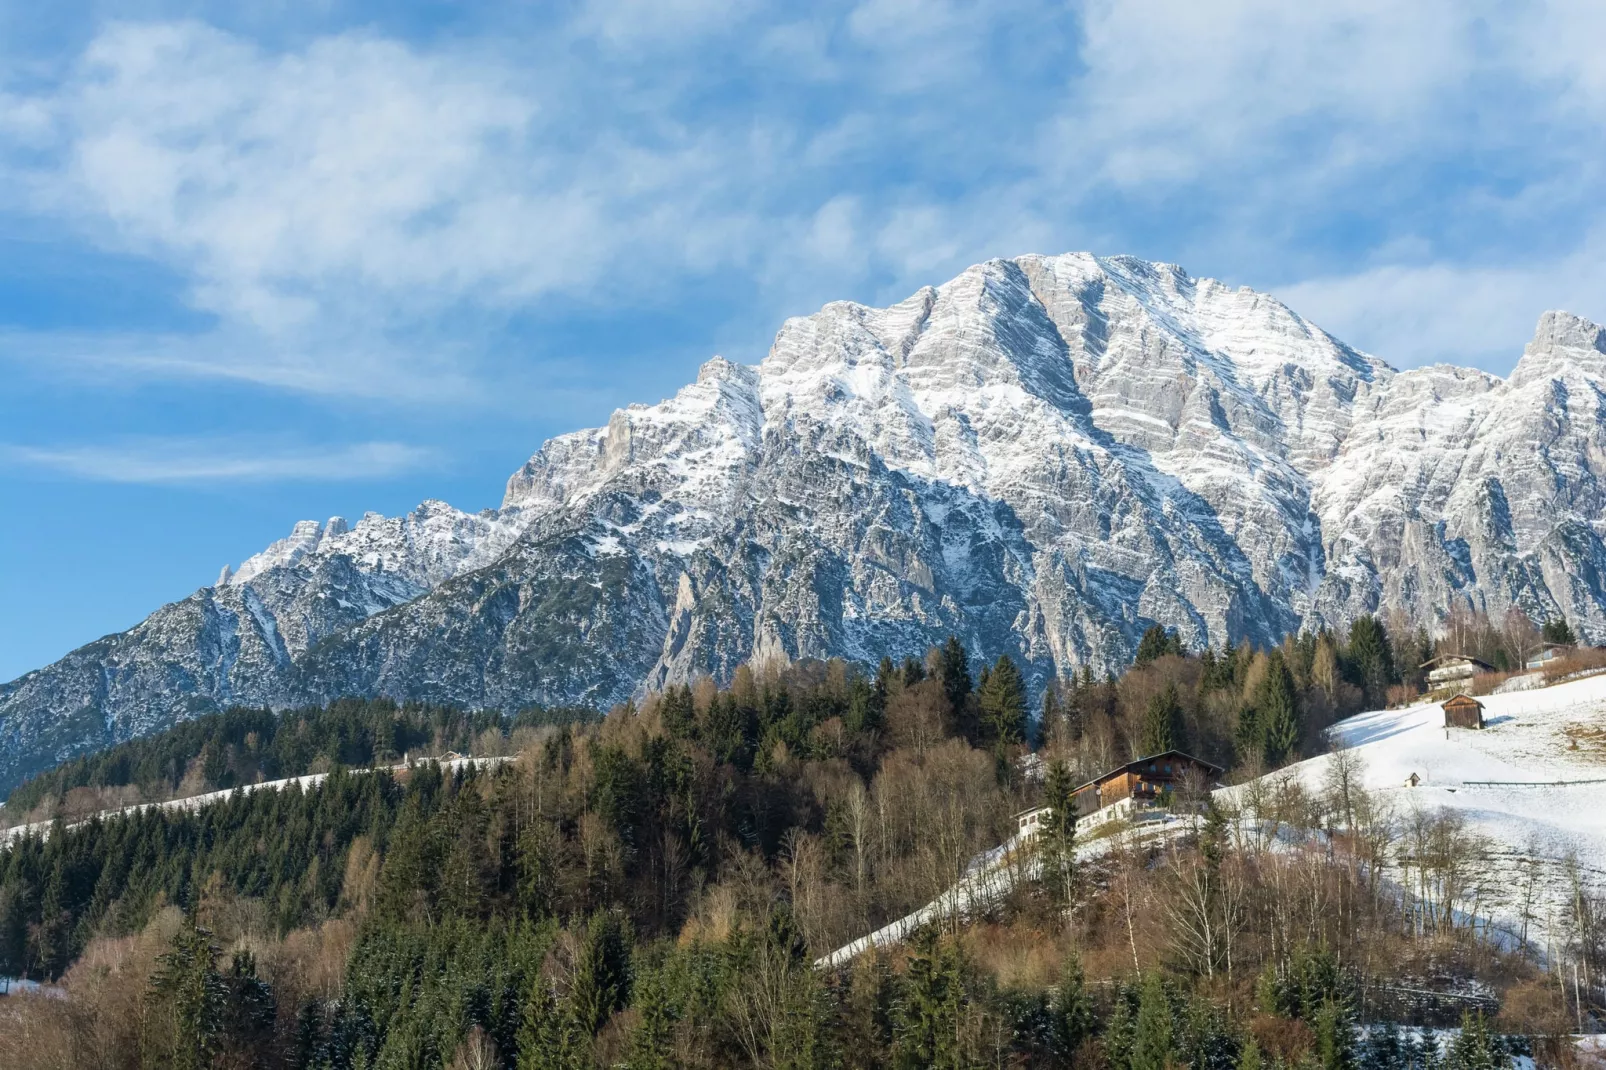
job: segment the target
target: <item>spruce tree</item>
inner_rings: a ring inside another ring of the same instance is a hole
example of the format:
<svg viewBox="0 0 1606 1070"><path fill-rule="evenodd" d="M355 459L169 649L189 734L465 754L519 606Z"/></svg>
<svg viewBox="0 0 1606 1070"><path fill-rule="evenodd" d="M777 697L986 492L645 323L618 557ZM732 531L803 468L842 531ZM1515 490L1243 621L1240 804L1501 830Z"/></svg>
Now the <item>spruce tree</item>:
<svg viewBox="0 0 1606 1070"><path fill-rule="evenodd" d="M569 1001L558 1001L545 979L536 978L525 1004L525 1011L517 1037L518 1055L517 1070L584 1070L590 1066L590 1036L577 1017Z"/></svg>
<svg viewBox="0 0 1606 1070"><path fill-rule="evenodd" d="M1351 625L1347 655L1358 681L1371 705L1381 707L1386 702L1387 688L1397 680L1391 643L1382 625L1375 617L1367 615L1357 618Z"/></svg>
<svg viewBox="0 0 1606 1070"><path fill-rule="evenodd" d="M1071 1064L1077 1050L1093 1032L1096 1022L1091 996L1087 989L1079 956L1073 948L1067 955L1062 970L1059 985L1051 1005L1054 1051L1066 1066Z"/></svg>
<svg viewBox="0 0 1606 1070"><path fill-rule="evenodd" d="M968 665L968 653L957 637L950 635L940 651L940 680L944 695L949 705L952 723L961 735L974 742L974 730L973 719L970 711L972 683Z"/></svg>
<svg viewBox="0 0 1606 1070"><path fill-rule="evenodd" d="M1140 740L1141 756L1148 757L1184 747L1183 711L1175 683L1167 685L1163 691L1151 698L1146 709Z"/></svg>
<svg viewBox="0 0 1606 1070"><path fill-rule="evenodd" d="M158 958L158 967L151 980L151 999L157 1018L170 1027L170 1036L152 1038L153 1052L161 1051L156 1062L180 1070L200 1070L211 1065L218 1051L228 992L214 964L219 949L211 943L211 932L197 926L191 914L173 938L169 950Z"/></svg>
<svg viewBox="0 0 1606 1070"><path fill-rule="evenodd" d="M981 711L983 732L987 739L999 746L1022 742L1025 737L1027 707L1024 680L1014 661L1006 655L1000 655L991 670L985 675L980 692L978 702Z"/></svg>
<svg viewBox="0 0 1606 1070"><path fill-rule="evenodd" d="M1273 650L1268 657L1267 671L1258 688L1255 703L1255 725L1263 740L1266 760L1274 764L1280 764L1295 752L1301 735L1300 711L1294 681L1280 650Z"/></svg>
<svg viewBox="0 0 1606 1070"><path fill-rule="evenodd" d="M1328 999L1318 1008L1311 1023L1316 1037L1316 1054L1322 1070L1353 1070L1355 1065L1353 1028L1348 1013L1340 1001Z"/></svg>
<svg viewBox="0 0 1606 1070"><path fill-rule="evenodd" d="M614 1012L628 1005L630 988L631 942L628 927L620 915L610 911L592 915L580 950L569 995L575 1017L581 1028L593 1036Z"/></svg>
<svg viewBox="0 0 1606 1070"><path fill-rule="evenodd" d="M1463 1012L1460 1033L1451 1045L1446 1065L1449 1070L1495 1070L1509 1066L1510 1061L1498 1039L1491 1033L1482 1012Z"/></svg>
<svg viewBox="0 0 1606 1070"><path fill-rule="evenodd" d="M1041 877L1052 901L1063 911L1075 905L1076 885L1075 841L1077 818L1076 803L1073 793L1074 785L1070 772L1063 761L1057 759L1050 762L1045 778L1043 803L1050 808L1037 835Z"/></svg>
<svg viewBox="0 0 1606 1070"><path fill-rule="evenodd" d="M964 998L961 967L956 949L941 939L934 927L926 926L910 939L910 954L904 977L902 997L899 1002L894 1064L900 1070L926 1070L930 1068L957 1068L965 1064L958 1034L959 1015Z"/></svg>
<svg viewBox="0 0 1606 1070"><path fill-rule="evenodd" d="M1140 640L1134 659L1133 666L1137 668L1147 665L1156 659L1174 651L1174 647L1178 645L1162 624L1154 624L1145 630Z"/></svg>
<svg viewBox="0 0 1606 1070"><path fill-rule="evenodd" d="M696 733L696 719L695 706L690 687L686 685L670 686L662 695L660 701L660 715L665 731L672 739L692 739Z"/></svg>
<svg viewBox="0 0 1606 1070"><path fill-rule="evenodd" d="M1159 976L1151 973L1142 986L1130 1057L1130 1070L1169 1070L1174 1050L1174 1033L1173 1010L1170 999Z"/></svg>
<svg viewBox="0 0 1606 1070"><path fill-rule="evenodd" d="M1545 622L1542 628L1541 635L1545 643L1572 645L1577 643L1577 637L1564 617L1557 619Z"/></svg>
<svg viewBox="0 0 1606 1070"><path fill-rule="evenodd" d="M1422 1070L1439 1070L1443 1065L1443 1055L1440 1039L1433 1026L1427 1026L1421 1031L1417 1044L1417 1054L1416 1065Z"/></svg>

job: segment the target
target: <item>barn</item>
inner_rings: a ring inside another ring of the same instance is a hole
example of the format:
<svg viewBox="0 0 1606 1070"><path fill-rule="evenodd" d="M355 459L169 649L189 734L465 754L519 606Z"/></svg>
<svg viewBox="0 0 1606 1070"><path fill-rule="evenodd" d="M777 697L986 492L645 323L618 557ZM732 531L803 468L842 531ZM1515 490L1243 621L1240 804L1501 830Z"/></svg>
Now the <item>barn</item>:
<svg viewBox="0 0 1606 1070"><path fill-rule="evenodd" d="M1444 713L1445 726L1475 729L1484 728L1483 715L1483 704L1466 694L1458 694L1443 703L1441 707Z"/></svg>

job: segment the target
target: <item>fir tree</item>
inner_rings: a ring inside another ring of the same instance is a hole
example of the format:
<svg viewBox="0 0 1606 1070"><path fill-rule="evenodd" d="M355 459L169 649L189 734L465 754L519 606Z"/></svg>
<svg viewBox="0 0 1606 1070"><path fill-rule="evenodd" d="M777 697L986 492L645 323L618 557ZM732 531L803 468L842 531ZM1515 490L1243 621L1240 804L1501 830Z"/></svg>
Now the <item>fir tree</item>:
<svg viewBox="0 0 1606 1070"><path fill-rule="evenodd" d="M1140 741L1140 748L1144 757L1184 748L1183 710L1175 683L1167 685L1163 691L1151 698L1145 712Z"/></svg>
<svg viewBox="0 0 1606 1070"><path fill-rule="evenodd" d="M1258 1043L1253 1036L1244 1036L1239 1057L1236 1066L1236 1070L1263 1070L1264 1063Z"/></svg>

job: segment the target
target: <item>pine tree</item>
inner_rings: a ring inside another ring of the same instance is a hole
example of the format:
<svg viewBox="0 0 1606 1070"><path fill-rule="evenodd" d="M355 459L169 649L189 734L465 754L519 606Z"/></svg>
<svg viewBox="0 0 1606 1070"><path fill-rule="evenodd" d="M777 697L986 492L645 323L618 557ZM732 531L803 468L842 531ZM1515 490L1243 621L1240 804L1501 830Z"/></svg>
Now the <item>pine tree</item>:
<svg viewBox="0 0 1606 1070"><path fill-rule="evenodd" d="M1174 1048L1173 1007L1159 975L1151 973L1143 983L1134 1031L1130 1061L1131 1070L1169 1070Z"/></svg>
<svg viewBox="0 0 1606 1070"><path fill-rule="evenodd" d="M1237 1070L1262 1070L1264 1065L1262 1056L1257 1042L1252 1035L1243 1038L1239 1059L1236 1065Z"/></svg>
<svg viewBox="0 0 1606 1070"><path fill-rule="evenodd" d="M1169 751L1184 748L1183 712L1177 688L1173 682L1151 699L1146 709L1140 740L1140 748L1144 757L1160 754Z"/></svg>
<svg viewBox="0 0 1606 1070"><path fill-rule="evenodd" d="M1006 655L1000 655L991 670L985 675L980 691L978 702L981 711L983 735L998 746L1022 742L1025 737L1027 707L1024 681L1015 663Z"/></svg>

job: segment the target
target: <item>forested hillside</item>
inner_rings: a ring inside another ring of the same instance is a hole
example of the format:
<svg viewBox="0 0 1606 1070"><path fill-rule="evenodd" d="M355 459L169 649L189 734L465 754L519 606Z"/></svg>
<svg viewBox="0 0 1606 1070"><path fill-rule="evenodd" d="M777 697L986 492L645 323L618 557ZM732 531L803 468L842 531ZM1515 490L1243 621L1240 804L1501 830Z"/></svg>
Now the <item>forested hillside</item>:
<svg viewBox="0 0 1606 1070"><path fill-rule="evenodd" d="M550 709L532 707L511 718L492 712L467 713L453 708L379 700L344 699L323 708L298 709L279 714L263 709L233 709L184 722L158 735L132 740L61 765L26 781L12 792L0 813L9 823L78 817L96 811L332 770L338 766L357 767L399 763L410 753L438 755L448 752L501 754L522 739L525 731L547 725L583 723L600 719L600 713L582 708Z"/></svg>
<svg viewBox="0 0 1606 1070"><path fill-rule="evenodd" d="M1008 658L974 667L957 641L871 675L838 661L738 673L729 689L675 687L595 723L520 729L451 714L354 705L298 715L249 746L251 713L228 714L180 742L149 741L151 765L76 766L36 797L57 797L76 786L165 782L216 744L234 777L264 773L253 753L311 761L399 749L374 725L446 726L520 753L495 771L335 771L317 790L245 793L198 811L155 811L24 838L0 854L0 971L57 981L66 998L0 999L0 1064L18 1067L652 1067L1269 1066L1440 1066L1439 1048L1384 1031L1361 1043L1349 1027L1359 1019L1469 1026L1446 1056L1454 1067L1490 1067L1531 1042L1558 1051L1568 1007L1526 957L1492 946L1452 912L1425 920L1374 879L1388 821L1350 784L1312 792L1289 780L1241 814L1216 807L1183 839L1143 842L1115 825L1081 846L1074 820L1051 823L1035 846L1041 868L985 914L922 931L905 947L823 972L813 959L929 901L1012 831L1015 811L1064 794L1086 773L1165 743L1252 771L1301 755L1322 725L1395 679L1388 635L1369 621L1345 642L1323 635L1269 652L1244 648L1191 657L1163 630L1147 638L1137 666L1117 680L1066 680L1043 698L1042 779L1025 774L1029 719L1023 674ZM304 732L323 741L307 750L281 749Z"/></svg>

